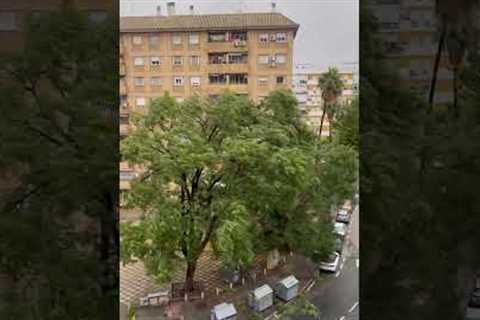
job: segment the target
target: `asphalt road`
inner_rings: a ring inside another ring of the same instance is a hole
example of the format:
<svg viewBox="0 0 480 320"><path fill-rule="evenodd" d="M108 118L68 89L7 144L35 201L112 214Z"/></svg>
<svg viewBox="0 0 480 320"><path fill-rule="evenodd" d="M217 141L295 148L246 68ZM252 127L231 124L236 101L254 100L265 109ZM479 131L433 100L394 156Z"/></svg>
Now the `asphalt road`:
<svg viewBox="0 0 480 320"><path fill-rule="evenodd" d="M338 271L334 274L325 274L326 278L317 285L312 288L309 295L311 302L317 306L321 313L321 320L359 320L359 261L358 257L359 249L359 211L357 206L353 213L349 228L346 244L343 250L342 257L342 262Z"/></svg>

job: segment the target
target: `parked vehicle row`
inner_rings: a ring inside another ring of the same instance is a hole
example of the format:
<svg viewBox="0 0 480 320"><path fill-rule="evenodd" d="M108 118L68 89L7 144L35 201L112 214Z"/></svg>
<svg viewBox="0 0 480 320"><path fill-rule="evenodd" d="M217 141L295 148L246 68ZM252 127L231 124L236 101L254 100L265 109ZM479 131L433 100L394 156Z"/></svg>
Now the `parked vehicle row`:
<svg viewBox="0 0 480 320"><path fill-rule="evenodd" d="M335 243L335 251L324 261L319 264L320 271L331 272L336 272L339 266L343 249L345 236L346 236L351 217L352 210L352 206L351 201L348 201L336 212L334 225Z"/></svg>

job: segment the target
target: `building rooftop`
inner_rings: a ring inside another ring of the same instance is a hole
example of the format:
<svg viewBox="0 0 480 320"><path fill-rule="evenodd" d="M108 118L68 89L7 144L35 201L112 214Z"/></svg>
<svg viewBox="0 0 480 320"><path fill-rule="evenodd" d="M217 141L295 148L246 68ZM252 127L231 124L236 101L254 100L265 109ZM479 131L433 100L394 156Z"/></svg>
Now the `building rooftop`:
<svg viewBox="0 0 480 320"><path fill-rule="evenodd" d="M236 30L240 29L247 30L272 29L283 28L298 31L299 25L287 17L280 13L239 13L234 14L220 14L198 15L179 15L165 16L121 17L120 24L120 32L148 32L155 31L159 32L184 31L228 30Z"/></svg>

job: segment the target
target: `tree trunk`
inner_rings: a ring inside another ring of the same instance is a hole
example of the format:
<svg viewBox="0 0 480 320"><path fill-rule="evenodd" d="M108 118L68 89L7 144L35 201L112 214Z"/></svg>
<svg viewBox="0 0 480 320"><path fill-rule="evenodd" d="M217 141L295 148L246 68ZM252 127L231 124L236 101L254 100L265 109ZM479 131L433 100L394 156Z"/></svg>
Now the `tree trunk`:
<svg viewBox="0 0 480 320"><path fill-rule="evenodd" d="M185 281L185 292L188 293L193 292L194 288L194 277L196 269L197 264L197 260L195 259L194 261L188 262L187 263L187 267Z"/></svg>
<svg viewBox="0 0 480 320"><path fill-rule="evenodd" d="M453 87L454 99L453 104L454 114L455 118L458 118L459 114L457 104L458 95L457 84L457 80L458 70L456 66L453 70Z"/></svg>
<svg viewBox="0 0 480 320"><path fill-rule="evenodd" d="M331 130L332 124L332 120L333 116L332 118L328 116L327 115L328 125L329 123L328 129L328 133L329 141L333 140L332 139L332 134Z"/></svg>
<svg viewBox="0 0 480 320"><path fill-rule="evenodd" d="M319 135L321 139L323 127L326 111L326 106L327 108L326 104L324 104L322 113L320 126L319 131Z"/></svg>
<svg viewBox="0 0 480 320"><path fill-rule="evenodd" d="M269 270L273 269L277 267L280 261L280 254L278 249L276 248L275 248L268 253L267 258L267 269Z"/></svg>
<svg viewBox="0 0 480 320"><path fill-rule="evenodd" d="M429 106L427 112L429 113L431 112L433 108L435 89L440 61L446 37L446 24L445 20L441 22L443 25L440 37L436 55L435 60L432 77L430 88L429 97Z"/></svg>

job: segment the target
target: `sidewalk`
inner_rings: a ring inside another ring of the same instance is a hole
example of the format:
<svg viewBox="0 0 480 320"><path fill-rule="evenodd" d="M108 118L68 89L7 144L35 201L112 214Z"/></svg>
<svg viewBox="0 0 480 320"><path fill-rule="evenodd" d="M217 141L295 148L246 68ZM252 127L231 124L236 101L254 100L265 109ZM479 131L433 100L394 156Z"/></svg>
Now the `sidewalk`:
<svg viewBox="0 0 480 320"><path fill-rule="evenodd" d="M238 313L237 320L248 320L251 313L247 303L248 291L267 283L273 287L276 282L289 275L293 274L300 282L300 287L304 287L315 275L317 269L309 260L299 255L287 256L286 263L279 266L275 269L269 271L264 275L265 257L257 257L255 265L256 280L246 280L244 285L238 285L231 288L223 281L220 271L220 262L215 259L212 252L208 251L201 257L196 276L196 281L204 281L206 289L204 300L171 303L169 307L177 309L175 313L184 316L184 320L194 320L209 319L211 310L214 305L224 302L233 302ZM121 279L120 294L122 302L136 304L139 298L158 289L150 278L146 276L142 264L138 264L121 268ZM150 308L139 308L137 320L162 319L166 308ZM274 312L276 308L275 305L261 314L265 317ZM174 281L182 281L184 272L177 272ZM222 293L216 294L219 288ZM275 304L283 304L276 300Z"/></svg>

